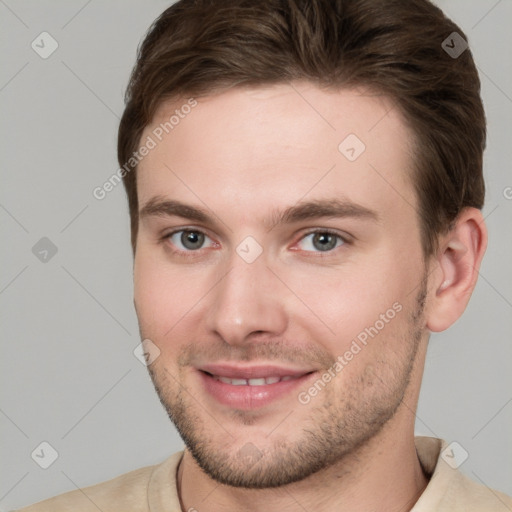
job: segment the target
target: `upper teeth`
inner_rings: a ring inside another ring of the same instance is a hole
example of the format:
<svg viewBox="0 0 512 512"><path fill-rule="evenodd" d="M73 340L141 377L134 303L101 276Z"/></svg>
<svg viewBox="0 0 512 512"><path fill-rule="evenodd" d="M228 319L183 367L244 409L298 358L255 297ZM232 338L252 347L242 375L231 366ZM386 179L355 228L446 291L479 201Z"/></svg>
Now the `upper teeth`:
<svg viewBox="0 0 512 512"><path fill-rule="evenodd" d="M274 384L281 381L286 381L290 380L295 377L290 376L286 376L282 377L274 376L263 378L254 378L248 379L234 378L230 378L219 376L214 376L215 379L227 384L236 385L244 385L259 386L271 384Z"/></svg>

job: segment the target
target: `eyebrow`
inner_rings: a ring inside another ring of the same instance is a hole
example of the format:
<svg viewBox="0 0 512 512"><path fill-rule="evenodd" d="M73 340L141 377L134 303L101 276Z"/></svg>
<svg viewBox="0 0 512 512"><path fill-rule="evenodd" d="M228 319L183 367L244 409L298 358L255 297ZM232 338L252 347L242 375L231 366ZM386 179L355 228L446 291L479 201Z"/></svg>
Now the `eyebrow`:
<svg viewBox="0 0 512 512"><path fill-rule="evenodd" d="M344 199L332 199L328 200L315 200L307 202L301 202L282 211L273 211L271 226L274 227L280 224L285 224L320 218L342 218L349 217L375 221L380 220L377 212L363 206Z"/></svg>
<svg viewBox="0 0 512 512"><path fill-rule="evenodd" d="M305 202L300 202L283 210L273 210L266 223L270 230L281 224L290 224L308 220L323 218L344 218L349 217L378 222L379 216L375 211L358 204L342 199L330 199L328 200L316 200ZM141 209L138 215L141 219L154 216L163 217L178 216L195 222L215 224L215 220L208 210L186 204L176 200L168 200L160 196L151 198Z"/></svg>
<svg viewBox="0 0 512 512"><path fill-rule="evenodd" d="M155 196L147 202L139 212L139 216L141 219L154 216L160 217L177 216L198 222L206 223L211 220L210 216L207 211L175 200L167 200L159 196Z"/></svg>

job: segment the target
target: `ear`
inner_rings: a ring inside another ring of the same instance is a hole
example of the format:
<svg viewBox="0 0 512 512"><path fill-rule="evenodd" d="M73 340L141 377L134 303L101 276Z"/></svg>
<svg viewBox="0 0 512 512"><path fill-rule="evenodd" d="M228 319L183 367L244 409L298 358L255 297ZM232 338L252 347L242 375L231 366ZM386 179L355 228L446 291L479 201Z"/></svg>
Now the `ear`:
<svg viewBox="0 0 512 512"><path fill-rule="evenodd" d="M477 208L465 208L459 216L453 228L439 240L439 249L437 254L431 261L431 273L429 279L429 303L426 326L431 331L437 332L445 330L455 322L462 314L468 303L477 281L479 268L487 245L487 231L482 214Z"/></svg>

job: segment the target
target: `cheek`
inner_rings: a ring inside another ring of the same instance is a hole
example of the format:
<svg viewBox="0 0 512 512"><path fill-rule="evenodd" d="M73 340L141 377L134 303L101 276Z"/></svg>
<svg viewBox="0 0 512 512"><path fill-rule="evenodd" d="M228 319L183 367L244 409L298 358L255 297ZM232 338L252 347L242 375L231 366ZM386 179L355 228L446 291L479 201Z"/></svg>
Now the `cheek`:
<svg viewBox="0 0 512 512"><path fill-rule="evenodd" d="M177 324L186 321L194 306L198 301L201 295L201 285L197 277L193 278L181 268L164 263L157 257L142 249L136 255L134 267L134 297L138 317L143 333L147 338L152 336L157 340L161 340L171 332Z"/></svg>
<svg viewBox="0 0 512 512"><path fill-rule="evenodd" d="M414 290L416 276L422 275L412 263L388 256L375 258L371 262L359 261L342 268L318 271L309 276L302 272L299 279L294 279L294 285L290 286L301 300L296 302L293 321L299 324L306 330L334 356L341 354L350 347L352 341L360 335L363 340L370 337L369 332L375 334L377 328L379 337L387 337L400 329L406 319L402 311L411 307L415 294L410 292Z"/></svg>

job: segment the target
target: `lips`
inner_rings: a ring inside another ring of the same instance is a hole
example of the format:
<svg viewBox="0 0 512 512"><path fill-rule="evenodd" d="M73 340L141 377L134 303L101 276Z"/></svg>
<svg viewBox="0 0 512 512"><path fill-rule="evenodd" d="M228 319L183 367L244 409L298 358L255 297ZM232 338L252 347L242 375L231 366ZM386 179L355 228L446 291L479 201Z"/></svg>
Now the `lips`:
<svg viewBox="0 0 512 512"><path fill-rule="evenodd" d="M291 393L315 375L316 371L309 369L277 366L273 365L245 366L229 364L207 364L197 369L205 391L219 403L230 408L245 410L258 409L278 401L291 398L294 404L296 395Z"/></svg>
<svg viewBox="0 0 512 512"><path fill-rule="evenodd" d="M282 381L287 381L292 379L297 378L289 375L281 377L277 376L266 377L245 379L237 378L232 378L215 375L212 375L213 378L227 384L230 384L236 386L248 385L253 386L261 386L275 384Z"/></svg>

